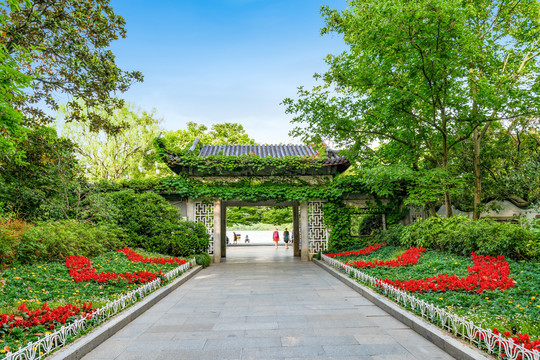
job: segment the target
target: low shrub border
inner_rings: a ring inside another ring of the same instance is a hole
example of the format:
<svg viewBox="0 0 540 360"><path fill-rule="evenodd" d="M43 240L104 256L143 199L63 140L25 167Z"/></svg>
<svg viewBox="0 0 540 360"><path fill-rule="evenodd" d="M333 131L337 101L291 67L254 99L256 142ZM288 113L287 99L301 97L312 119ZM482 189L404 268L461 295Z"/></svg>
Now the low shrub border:
<svg viewBox="0 0 540 360"><path fill-rule="evenodd" d="M76 337L83 334L92 328L102 323L114 315L130 306L162 286L164 282L160 277L156 279L143 285L138 288L94 311L81 316L72 323L68 325L63 326L59 329L41 338L34 342L29 342L26 347L22 348L15 352L7 352L5 360L25 359L29 360L41 358L64 346ZM195 257L188 262L170 271L163 275L165 280L169 281L181 275L196 264Z"/></svg>
<svg viewBox="0 0 540 360"><path fill-rule="evenodd" d="M513 360L524 359L536 359L540 358L540 351L531 348L530 344L519 345L514 339L503 337L496 329L492 330L484 329L465 319L455 314L420 299L415 296L386 283L382 280L366 274L358 269L326 255L322 255L321 260L333 267L348 274L356 280L382 292L383 295L392 299L397 303L411 310L427 320L460 337L490 354L493 354L503 359L509 359ZM519 342L524 336L523 335L517 338Z"/></svg>

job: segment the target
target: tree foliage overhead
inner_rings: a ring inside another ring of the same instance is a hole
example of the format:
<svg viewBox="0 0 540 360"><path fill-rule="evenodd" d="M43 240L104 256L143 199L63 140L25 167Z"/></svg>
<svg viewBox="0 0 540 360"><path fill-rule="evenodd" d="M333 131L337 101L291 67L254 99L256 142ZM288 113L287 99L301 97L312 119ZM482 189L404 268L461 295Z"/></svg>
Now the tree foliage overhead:
<svg viewBox="0 0 540 360"><path fill-rule="evenodd" d="M23 123L22 115L13 107L12 102L15 96L19 96L24 88L29 84L30 78L24 75L19 71L17 63L9 54L1 44L0 47L0 167L3 161L6 161L6 157L17 156L20 158L23 154L16 151L16 143L24 138L26 132Z"/></svg>
<svg viewBox="0 0 540 360"><path fill-rule="evenodd" d="M108 48L111 42L126 35L124 19L115 13L107 0L29 0L19 1L19 6L5 5L0 6L0 16L3 20L0 24L0 43L12 57L18 59L21 71L32 78L32 90L25 95L12 100L24 114L28 124L41 125L50 123L53 118L37 106L44 103L54 110L59 109L55 96L62 92L73 99L67 103L67 120L87 122L92 130L102 129L113 133L122 128L117 124L111 124L102 112L94 112L94 108L104 109L108 115L123 105L123 100L116 98L116 93L126 91L133 82L142 81L142 74L137 71L123 71L115 64L115 56ZM25 60L16 56L21 51L30 52L31 56ZM83 109L77 99L83 99L88 108Z"/></svg>
<svg viewBox="0 0 540 360"><path fill-rule="evenodd" d="M278 226L281 225L293 223L292 207L227 207L227 226L239 225L269 224Z"/></svg>
<svg viewBox="0 0 540 360"><path fill-rule="evenodd" d="M156 118L155 111L149 113L136 108L132 105L125 105L122 109L115 110L111 116L101 109L98 113L114 126L121 126L125 127L118 133L108 134L104 131L96 132L91 130L90 123L65 123L62 134L74 142L77 146L77 151L80 162L87 175L88 179L92 181L99 180L117 180L123 178L139 178L149 174L155 174L155 163L146 161L147 153L153 150L152 142L161 130L159 126L161 119ZM85 108L84 103L80 107Z"/></svg>
<svg viewBox="0 0 540 360"><path fill-rule="evenodd" d="M194 140L197 138L205 145L252 145L256 142L249 137L242 125L238 123L222 123L214 124L209 128L205 125L192 122L187 122L187 128L174 131L169 131L162 133L168 148L174 151L183 151L190 147Z"/></svg>
<svg viewBox="0 0 540 360"><path fill-rule="evenodd" d="M403 166L416 173L413 179L419 195L411 201L430 205L445 202L450 211L451 197L460 191L453 180L464 176L459 171L462 162L469 162L473 168L472 178L475 182L475 204L481 191L481 158L482 140L488 135L495 123L511 128L518 119L534 117L540 112L540 84L538 80L540 47L540 3L536 0L516 1L510 0L472 1L423 0L412 2L396 2L388 0L352 0L344 11L322 8L326 23L321 34L335 32L342 35L349 49L341 54L327 57L328 71L320 77L325 83L310 90L299 88L299 100L285 99L286 111L295 115L294 122L300 125L292 132L306 141L320 137L328 137L342 148L349 148L348 156L368 166ZM461 158L465 146L471 146L471 158Z"/></svg>

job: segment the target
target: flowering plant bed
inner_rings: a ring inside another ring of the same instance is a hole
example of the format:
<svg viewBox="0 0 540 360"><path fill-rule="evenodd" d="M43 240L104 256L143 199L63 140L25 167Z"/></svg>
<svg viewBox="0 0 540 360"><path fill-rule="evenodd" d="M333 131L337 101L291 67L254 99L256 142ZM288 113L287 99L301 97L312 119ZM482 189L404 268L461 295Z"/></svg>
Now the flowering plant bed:
<svg viewBox="0 0 540 360"><path fill-rule="evenodd" d="M27 343L50 333L60 326L66 325L82 317L91 317L97 309L148 282L157 279L166 280L162 273L170 271L187 262L183 259L144 256L129 249L122 249L117 252L106 253L91 260L83 257L68 257L65 263L52 263L13 267L0 274L0 359L9 352L13 352Z"/></svg>
<svg viewBox="0 0 540 360"><path fill-rule="evenodd" d="M426 251L416 265L391 267L387 266L365 266L358 270L379 280L373 288L380 290L383 283L402 289L420 299L471 321L480 328L491 329L495 333L507 338L515 338L514 342L521 344L526 348L536 348L540 350L540 298L540 265L534 262L516 262L499 257L477 256L466 257L451 255L436 251ZM355 262L374 264L398 259L406 250L394 247L386 246L362 256L346 256L334 258L343 263L342 269L347 264L356 269ZM481 339L485 335L477 334L477 338Z"/></svg>

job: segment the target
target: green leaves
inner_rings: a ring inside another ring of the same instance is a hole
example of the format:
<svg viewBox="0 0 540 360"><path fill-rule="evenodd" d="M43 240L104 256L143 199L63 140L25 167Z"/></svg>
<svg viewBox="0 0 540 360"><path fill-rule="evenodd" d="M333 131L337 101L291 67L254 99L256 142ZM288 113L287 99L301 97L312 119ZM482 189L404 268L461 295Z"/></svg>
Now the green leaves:
<svg viewBox="0 0 540 360"><path fill-rule="evenodd" d="M506 3L506 1L468 2L440 0L424 0L412 2L395 2L388 0L351 0L343 12L324 6L321 11L326 23L321 34L333 32L342 36L349 50L326 58L328 69L324 76L315 75L324 82L310 90L299 87L297 99L284 99L283 104L297 126L291 133L305 141L319 137L331 140L366 172L375 166L383 179L386 172L405 172L401 176L412 180L409 203L432 206L445 202L449 210L452 198L465 191L463 183L474 176L471 167L473 146L478 146L476 155L484 154L480 144L495 124L501 124L514 139L513 143L501 148L503 153L511 147L519 152L523 132L514 130L514 119L521 117L528 119L536 117L540 111L540 93L536 78L540 71L538 33L540 29L540 2L533 0ZM485 154L475 166L476 190L481 194L481 181L498 172L497 166L491 167L487 173L485 164L491 161ZM374 191L382 193L393 191L368 179ZM482 135L472 140L474 130L480 131ZM512 159L499 156L499 161L509 163Z"/></svg>
<svg viewBox="0 0 540 360"><path fill-rule="evenodd" d="M117 67L113 54L108 48L111 42L126 35L124 19L113 12L108 0L91 1L87 0L77 1L72 0L52 1L10 1L10 5L17 2L19 6L4 7L0 8L0 17L4 21L0 25L0 43L15 57L23 72L32 78L32 91L26 96L21 96L10 103L24 112L26 125L43 125L51 122L52 118L39 107L39 102L44 102L53 110L58 110L58 104L54 96L61 92L67 94L75 100L68 102L68 120L86 122L94 129L115 133L120 129L93 109L97 107L105 108L110 116L114 110L123 107L123 101L115 97L115 92L125 92L133 82L143 81L142 73L135 71L126 72ZM89 107L89 116L84 116L77 105L77 99L83 99ZM21 58L17 55L26 52L32 53L28 58Z"/></svg>
<svg viewBox="0 0 540 360"><path fill-rule="evenodd" d="M155 137L159 134L161 119L157 118L154 110L150 112L143 111L131 104L126 104L120 109L115 110L111 114L102 107L98 107L92 110L105 119L112 125L122 130L113 135L108 134L104 131L96 131L88 121L82 123L64 122L62 134L77 144L77 156L80 160L81 167L85 170L85 175L91 181L102 180L114 180L122 178L139 178L156 174L155 159L148 155L154 150L152 144ZM84 114L89 112L89 106L83 102L79 100L80 111ZM65 117L69 117L66 107L62 106L60 111ZM87 115L81 115L87 119Z"/></svg>

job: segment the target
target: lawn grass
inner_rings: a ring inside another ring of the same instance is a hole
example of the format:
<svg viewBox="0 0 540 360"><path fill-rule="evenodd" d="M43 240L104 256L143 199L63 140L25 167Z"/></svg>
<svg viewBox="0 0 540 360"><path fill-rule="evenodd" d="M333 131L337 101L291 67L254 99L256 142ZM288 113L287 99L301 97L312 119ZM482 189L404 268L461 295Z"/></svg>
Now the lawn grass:
<svg viewBox="0 0 540 360"><path fill-rule="evenodd" d="M511 271L510 277L515 280L515 287L507 290L485 291L481 293L458 291L416 293L417 297L469 319L479 326L490 329L497 328L500 332L508 331L514 333L526 333L530 335L532 340L540 338L540 262L519 262L508 260ZM428 250L420 259L417 265L397 267L366 267L359 270L379 279L399 280L424 279L445 273L464 277L468 275L468 266L472 266L473 262L471 257L458 256L432 250ZM335 259L345 262L356 260L388 260L396 258L407 249L390 246L386 246L372 253L352 258L340 257Z"/></svg>

